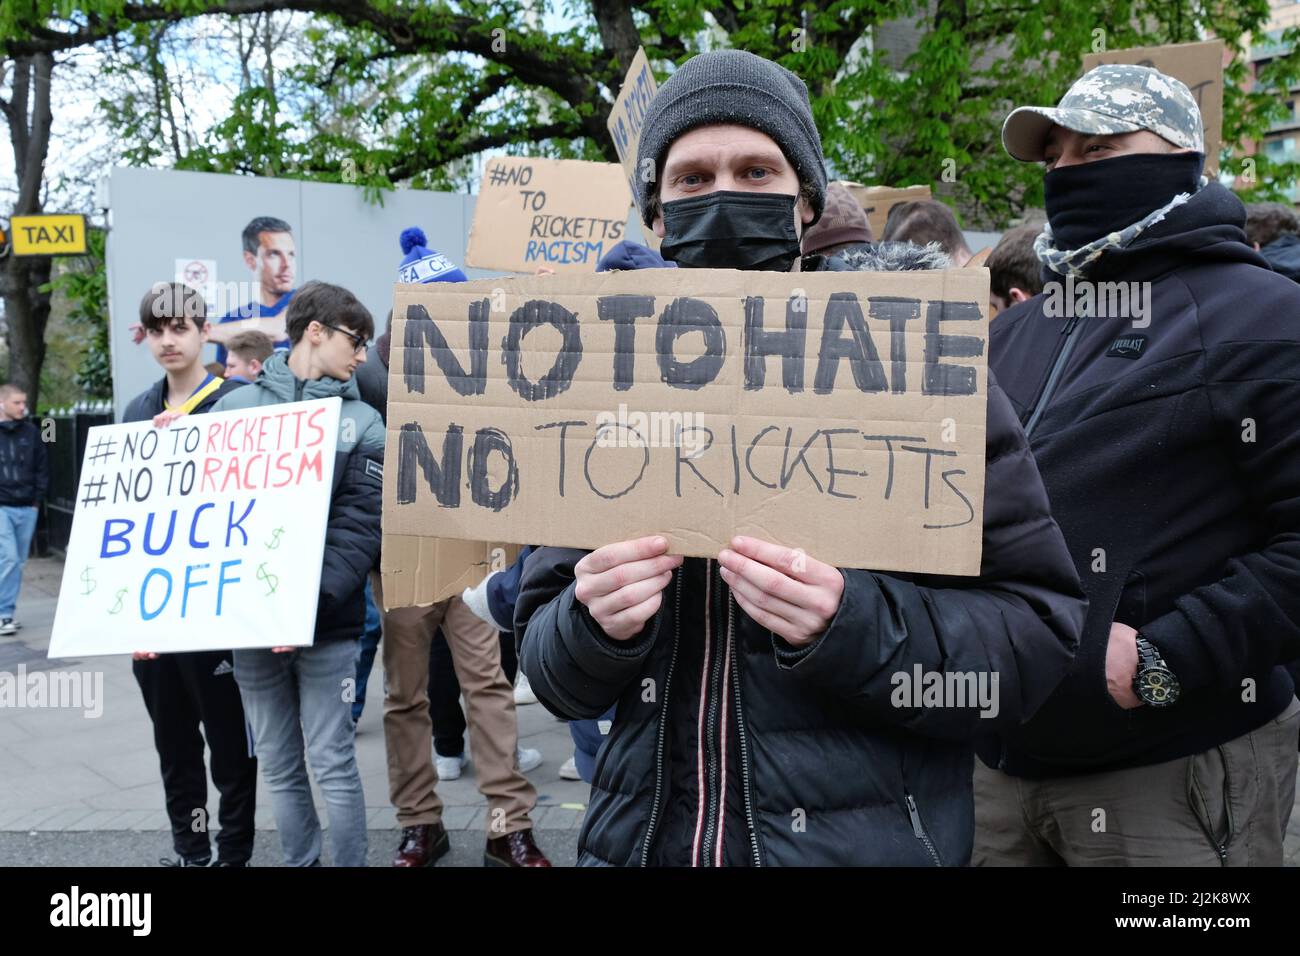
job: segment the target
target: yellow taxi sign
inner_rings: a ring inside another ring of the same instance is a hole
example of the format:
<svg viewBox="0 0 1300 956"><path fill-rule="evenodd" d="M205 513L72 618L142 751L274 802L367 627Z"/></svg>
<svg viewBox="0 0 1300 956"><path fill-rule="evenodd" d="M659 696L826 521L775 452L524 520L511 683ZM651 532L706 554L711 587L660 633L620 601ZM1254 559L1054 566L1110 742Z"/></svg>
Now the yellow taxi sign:
<svg viewBox="0 0 1300 956"><path fill-rule="evenodd" d="M85 215L77 214L53 214L49 215L16 215L11 218L10 227L13 255L20 256L84 254L87 250Z"/></svg>

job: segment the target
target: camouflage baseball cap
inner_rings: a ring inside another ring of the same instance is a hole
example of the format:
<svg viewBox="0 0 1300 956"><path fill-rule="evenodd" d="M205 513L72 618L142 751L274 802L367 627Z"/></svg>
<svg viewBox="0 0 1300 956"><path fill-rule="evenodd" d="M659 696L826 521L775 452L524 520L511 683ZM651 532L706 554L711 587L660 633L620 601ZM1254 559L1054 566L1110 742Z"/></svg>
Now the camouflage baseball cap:
<svg viewBox="0 0 1300 956"><path fill-rule="evenodd" d="M1002 140L1009 155L1023 161L1043 161L1046 138L1053 124L1084 134L1118 134L1149 130L1178 147L1204 152L1203 124L1199 108L1188 87L1181 81L1150 67L1115 64L1095 67L1075 82L1056 107L1022 107L1013 111L1004 122Z"/></svg>

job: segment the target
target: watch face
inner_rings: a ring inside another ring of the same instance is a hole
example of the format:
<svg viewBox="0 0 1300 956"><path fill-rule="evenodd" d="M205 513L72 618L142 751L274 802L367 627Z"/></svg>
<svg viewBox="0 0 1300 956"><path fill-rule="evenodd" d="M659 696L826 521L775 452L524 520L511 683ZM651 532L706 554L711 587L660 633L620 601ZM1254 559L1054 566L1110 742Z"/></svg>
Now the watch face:
<svg viewBox="0 0 1300 956"><path fill-rule="evenodd" d="M1139 673L1135 682L1135 691L1142 700L1153 706L1160 707L1172 704L1179 698L1180 686L1173 673L1164 667L1152 666L1144 669Z"/></svg>

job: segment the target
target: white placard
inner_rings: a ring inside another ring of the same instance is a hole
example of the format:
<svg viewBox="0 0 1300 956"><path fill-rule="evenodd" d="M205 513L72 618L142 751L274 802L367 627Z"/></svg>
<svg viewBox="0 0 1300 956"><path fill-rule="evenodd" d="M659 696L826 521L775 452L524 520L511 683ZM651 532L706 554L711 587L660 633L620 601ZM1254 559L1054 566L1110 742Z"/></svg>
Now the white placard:
<svg viewBox="0 0 1300 956"><path fill-rule="evenodd" d="M159 430L145 422L96 427L89 431L61 590L49 650L49 658L149 651L163 652L307 645L312 644L342 400L335 398L184 417Z"/></svg>

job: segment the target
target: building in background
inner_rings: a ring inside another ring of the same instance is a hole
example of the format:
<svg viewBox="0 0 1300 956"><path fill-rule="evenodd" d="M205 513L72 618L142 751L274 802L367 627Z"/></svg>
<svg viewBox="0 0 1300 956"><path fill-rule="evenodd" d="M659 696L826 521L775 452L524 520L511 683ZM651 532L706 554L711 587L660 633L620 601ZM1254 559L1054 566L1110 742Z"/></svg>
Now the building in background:
<svg viewBox="0 0 1300 956"><path fill-rule="evenodd" d="M1259 70L1273 59L1288 52L1290 47L1282 43L1282 32L1288 28L1300 26L1300 3L1293 0L1271 0L1272 12L1265 31L1254 39L1250 47L1251 75L1257 75ZM1284 95L1289 115L1274 123L1261 142L1253 149L1246 149L1247 154L1261 152L1276 161L1288 161L1300 159L1300 84L1278 95ZM1291 201L1300 207L1300 184L1292 182L1290 192Z"/></svg>

